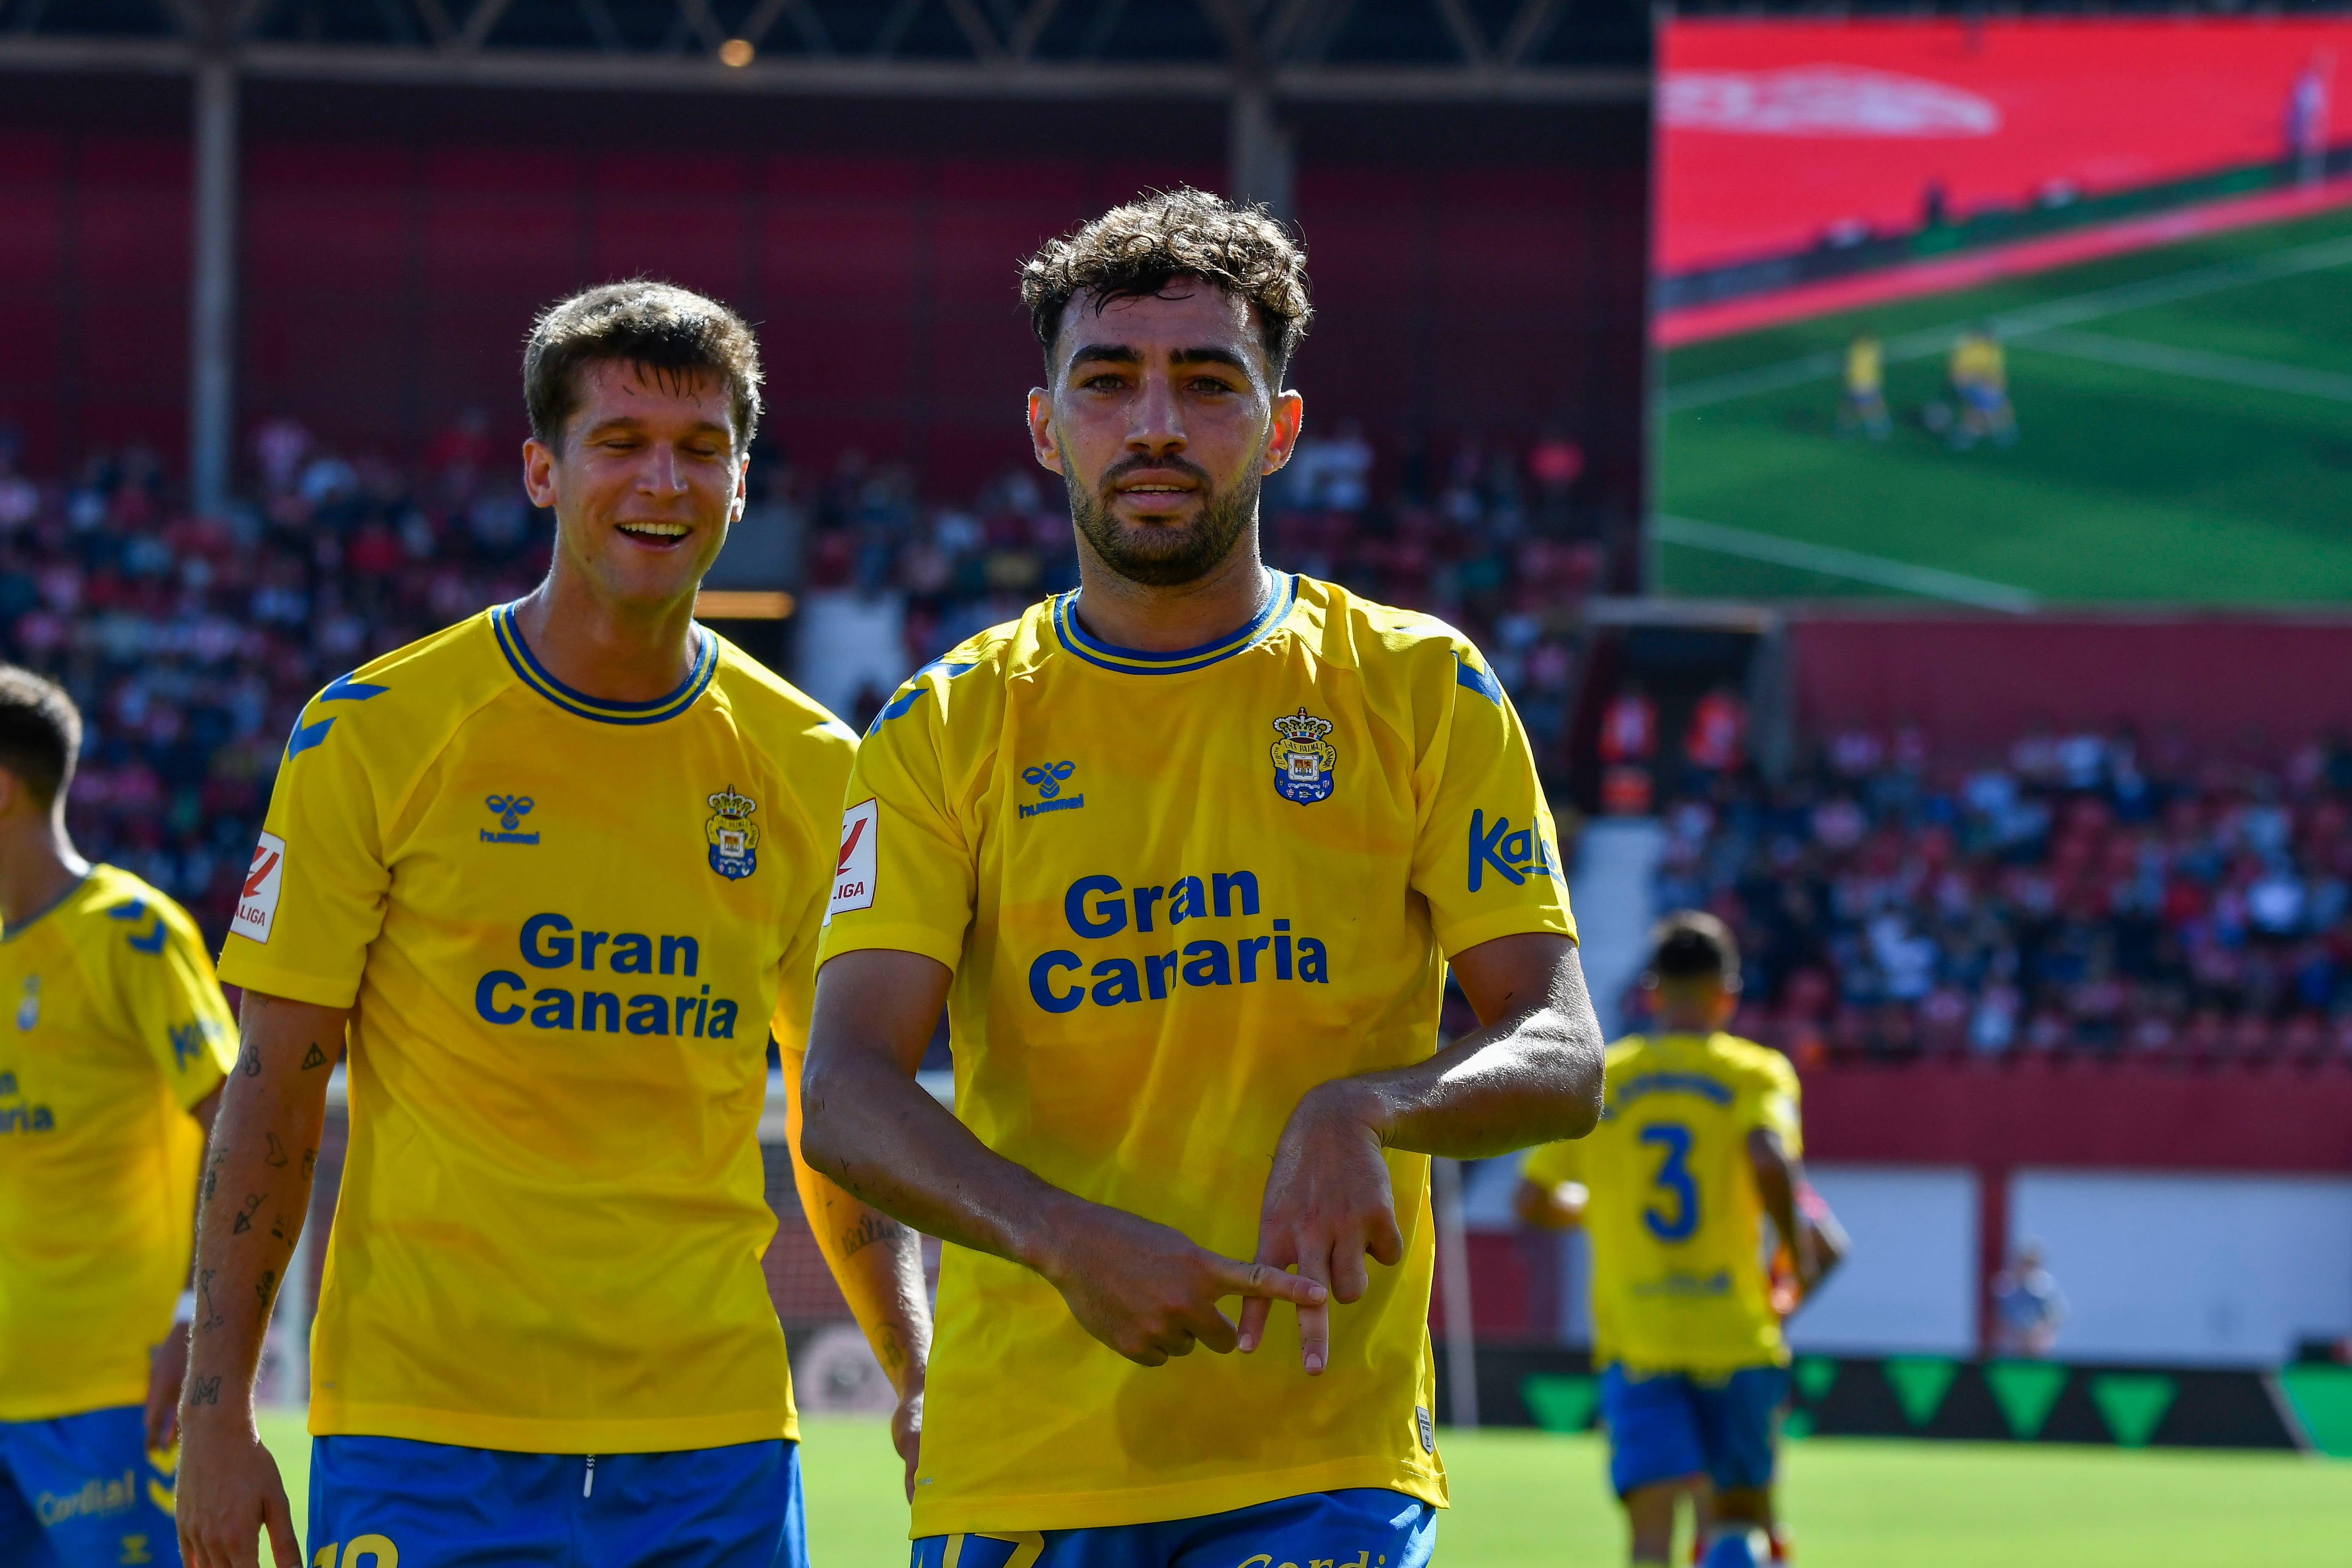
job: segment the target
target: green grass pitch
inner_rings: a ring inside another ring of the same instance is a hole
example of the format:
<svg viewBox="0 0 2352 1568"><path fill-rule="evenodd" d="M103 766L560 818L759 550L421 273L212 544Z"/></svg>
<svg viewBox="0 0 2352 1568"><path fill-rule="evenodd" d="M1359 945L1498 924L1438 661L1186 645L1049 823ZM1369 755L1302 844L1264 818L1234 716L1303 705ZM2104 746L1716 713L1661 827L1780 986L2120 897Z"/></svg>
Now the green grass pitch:
<svg viewBox="0 0 2352 1568"><path fill-rule="evenodd" d="M1802 1568L2309 1568L2352 1561L2352 1464L2281 1455L1817 1439L1790 1444L1784 1500ZM1443 1437L1456 1506L1440 1521L1437 1562L1444 1568L1604 1568L1622 1562L1623 1534L1604 1482L1604 1449L1595 1437L1491 1431ZM903 1568L908 1553L898 1466L879 1421L806 1417L803 1458L814 1568ZM309 1450L298 1416L266 1415L263 1432L278 1456L300 1522Z"/></svg>
<svg viewBox="0 0 2352 1568"><path fill-rule="evenodd" d="M1662 515L1951 573L2059 602L2339 602L2352 597L2352 213L2340 211L2294 223L2245 229L2053 271L1684 346L1662 356L1656 508ZM1960 324L1990 317L2008 342L2011 385L2023 438L2013 448L1952 452L1921 423L1920 410L1943 392L1944 350ZM1707 595L1901 595L1901 586L1809 569L1811 563L1660 542L1655 580L1669 593ZM1836 436L1837 352L1865 323L1888 344L1887 391L1895 430L1883 445Z"/></svg>

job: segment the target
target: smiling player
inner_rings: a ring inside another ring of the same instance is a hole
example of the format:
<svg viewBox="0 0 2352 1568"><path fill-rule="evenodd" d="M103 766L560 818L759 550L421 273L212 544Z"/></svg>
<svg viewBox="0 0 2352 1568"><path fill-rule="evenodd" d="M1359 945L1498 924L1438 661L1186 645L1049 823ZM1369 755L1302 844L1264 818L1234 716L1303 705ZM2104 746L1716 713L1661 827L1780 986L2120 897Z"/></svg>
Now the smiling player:
<svg viewBox="0 0 2352 1568"><path fill-rule="evenodd" d="M805 1085L810 1161L885 1211L944 1238L940 1332L913 1523L920 1568L1214 1568L1324 1561L1415 1568L1428 1561L1445 1484L1434 1441L1427 1312L1433 1261L1427 1155L1481 1156L1589 1130L1601 1058L1548 812L1523 729L1477 651L1445 625L1264 566L1256 535L1259 481L1288 458L1302 412L1282 377L1308 316L1302 256L1264 215L1183 190L1118 208L1032 259L1024 284L1048 373L1029 404L1036 458L1067 480L1083 585L962 645L904 686L875 721L851 785ZM912 1081L943 1000L950 1010L958 1095L953 1117ZM1435 1027L1448 961L1486 1026L1441 1051Z"/></svg>
<svg viewBox="0 0 2352 1568"><path fill-rule="evenodd" d="M314 1334L310 1563L392 1568L394 1563L796 1564L803 1561L794 1418L783 1342L759 1263L772 1229L757 1141L771 1026L797 1068L819 913L835 863L834 821L855 742L842 725L692 619L697 585L740 514L761 375L750 328L719 304L642 280L588 290L542 315L526 350L526 487L557 519L550 575L531 595L370 663L320 692L293 733L223 967L246 990L243 1052L225 1101L201 1218L199 1278L208 1283L187 1385L179 1531L197 1568L250 1564L265 1522L281 1568L298 1564L280 1479L252 1424L251 1385L269 1309L304 1215L331 1060L349 1037L352 1136ZM902 1394L899 1437L911 1460L929 1326L914 1237L804 1170L796 1174L814 1234Z"/></svg>

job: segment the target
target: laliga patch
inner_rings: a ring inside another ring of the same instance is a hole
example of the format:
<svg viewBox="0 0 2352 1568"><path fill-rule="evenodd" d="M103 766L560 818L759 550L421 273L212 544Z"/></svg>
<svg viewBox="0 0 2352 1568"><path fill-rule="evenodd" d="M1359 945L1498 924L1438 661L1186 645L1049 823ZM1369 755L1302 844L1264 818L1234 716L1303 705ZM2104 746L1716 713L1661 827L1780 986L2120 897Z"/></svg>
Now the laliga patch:
<svg viewBox="0 0 2352 1568"><path fill-rule="evenodd" d="M280 837L265 832L261 834L238 897L230 931L264 944L269 940L281 890L286 845Z"/></svg>
<svg viewBox="0 0 2352 1568"><path fill-rule="evenodd" d="M877 860L878 805L871 798L848 808L844 815L841 840L825 917L827 921L836 913L870 908L873 904Z"/></svg>

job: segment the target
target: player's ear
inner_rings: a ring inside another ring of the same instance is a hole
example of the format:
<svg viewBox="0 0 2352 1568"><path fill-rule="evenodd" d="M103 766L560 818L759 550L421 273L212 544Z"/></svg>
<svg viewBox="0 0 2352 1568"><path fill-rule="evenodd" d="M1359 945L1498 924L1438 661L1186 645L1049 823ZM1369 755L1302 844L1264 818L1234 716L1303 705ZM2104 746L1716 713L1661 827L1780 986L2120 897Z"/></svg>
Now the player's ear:
<svg viewBox="0 0 2352 1568"><path fill-rule="evenodd" d="M554 473L558 456L550 445L535 436L525 440L522 450L524 487L528 497L535 507L544 510L553 509L557 505L558 492Z"/></svg>
<svg viewBox="0 0 2352 1568"><path fill-rule="evenodd" d="M1033 442L1033 454L1041 466L1059 475L1067 476L1052 426L1051 395L1047 388L1031 388L1027 399L1027 420Z"/></svg>
<svg viewBox="0 0 2352 1568"><path fill-rule="evenodd" d="M1274 404L1272 422L1261 471L1262 475L1270 475L1286 464L1293 453L1301 430L1303 419L1303 398L1296 390L1277 393Z"/></svg>

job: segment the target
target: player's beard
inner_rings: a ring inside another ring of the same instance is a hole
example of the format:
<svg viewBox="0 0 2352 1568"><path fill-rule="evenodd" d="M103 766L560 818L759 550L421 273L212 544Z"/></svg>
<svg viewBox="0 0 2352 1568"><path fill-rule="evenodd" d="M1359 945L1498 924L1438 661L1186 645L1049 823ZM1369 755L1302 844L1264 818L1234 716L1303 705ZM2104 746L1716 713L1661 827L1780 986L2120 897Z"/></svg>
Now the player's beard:
<svg viewBox="0 0 2352 1568"><path fill-rule="evenodd" d="M1197 582L1226 560L1242 531L1255 521L1261 482L1253 465L1230 489L1218 490L1206 472L1181 457L1138 458L1113 465L1092 494L1070 486L1071 510L1076 526L1111 571L1133 582L1150 586L1176 586ZM1180 471L1197 480L1204 499L1196 517L1189 524L1125 524L1112 511L1113 485L1126 473L1140 468Z"/></svg>

